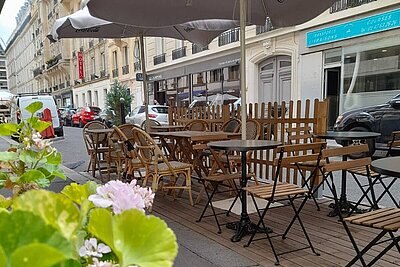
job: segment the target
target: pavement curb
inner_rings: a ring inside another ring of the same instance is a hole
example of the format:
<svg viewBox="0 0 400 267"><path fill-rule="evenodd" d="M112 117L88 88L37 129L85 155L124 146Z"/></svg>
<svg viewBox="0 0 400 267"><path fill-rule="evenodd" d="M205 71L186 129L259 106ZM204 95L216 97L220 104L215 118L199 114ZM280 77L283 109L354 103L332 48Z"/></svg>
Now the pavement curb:
<svg viewBox="0 0 400 267"><path fill-rule="evenodd" d="M64 173L67 177L69 179L76 183L81 184L83 184L89 181L94 181L98 183L100 183L100 181L96 179L91 177L89 179L89 177L69 168L64 165L60 165L60 167L64 172ZM0 138L9 144L14 146L20 144L10 138L2 136L0 136ZM56 141L64 138L55 138L53 139L49 139L52 141Z"/></svg>

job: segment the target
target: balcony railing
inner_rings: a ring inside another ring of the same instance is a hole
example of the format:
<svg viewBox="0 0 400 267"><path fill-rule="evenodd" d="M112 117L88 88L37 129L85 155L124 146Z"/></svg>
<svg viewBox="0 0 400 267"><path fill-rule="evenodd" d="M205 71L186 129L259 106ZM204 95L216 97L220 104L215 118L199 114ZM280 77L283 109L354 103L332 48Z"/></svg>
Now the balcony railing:
<svg viewBox="0 0 400 267"><path fill-rule="evenodd" d="M74 80L74 85L76 86L81 84L82 83L78 80Z"/></svg>
<svg viewBox="0 0 400 267"><path fill-rule="evenodd" d="M66 86L68 89L71 85L71 82L69 81L70 80L66 81Z"/></svg>
<svg viewBox="0 0 400 267"><path fill-rule="evenodd" d="M232 43L238 41L239 41L239 29L233 29L231 30L226 32L222 34L218 37L218 45L221 46Z"/></svg>
<svg viewBox="0 0 400 267"><path fill-rule="evenodd" d="M58 65L59 60L63 59L62 58L62 56L63 55L59 54L57 56L47 61L47 69L48 69L56 65L57 63Z"/></svg>
<svg viewBox="0 0 400 267"><path fill-rule="evenodd" d="M37 76L42 74L43 72L42 68L39 67L33 70L34 77L38 77Z"/></svg>
<svg viewBox="0 0 400 267"><path fill-rule="evenodd" d="M209 47L208 46L204 47L203 48L198 46L199 45L193 44L192 45L192 54L195 54L209 49Z"/></svg>
<svg viewBox="0 0 400 267"><path fill-rule="evenodd" d="M65 83L60 83L58 86L60 90L65 88Z"/></svg>
<svg viewBox="0 0 400 267"><path fill-rule="evenodd" d="M126 65L122 67L122 74L124 75L129 74L129 65Z"/></svg>
<svg viewBox="0 0 400 267"><path fill-rule="evenodd" d="M330 13L333 13L337 12L351 8L357 7L371 2L378 1L376 0L340 0L336 2L335 2L330 9Z"/></svg>
<svg viewBox="0 0 400 267"><path fill-rule="evenodd" d="M118 76L118 69L113 69L112 72L112 77L114 78Z"/></svg>
<svg viewBox="0 0 400 267"><path fill-rule="evenodd" d="M165 62L165 53L162 53L162 54L156 56L155 55L153 59L154 61L154 65L157 65Z"/></svg>
<svg viewBox="0 0 400 267"><path fill-rule="evenodd" d="M271 19L268 17L266 20L266 22L264 26L256 26L256 33L257 35L260 34L267 32L268 32L274 29L272 23L271 24Z"/></svg>
<svg viewBox="0 0 400 267"><path fill-rule="evenodd" d="M141 61L139 60L140 61L136 61L134 64L134 71L136 72L141 70Z"/></svg>
<svg viewBox="0 0 400 267"><path fill-rule="evenodd" d="M172 60L175 60L186 56L186 47L182 47L180 48L174 49L172 52Z"/></svg>
<svg viewBox="0 0 400 267"><path fill-rule="evenodd" d="M90 77L91 77L91 81L92 81L99 78L100 77L95 74L91 74Z"/></svg>
<svg viewBox="0 0 400 267"><path fill-rule="evenodd" d="M86 82L86 78L84 77L81 79L82 83L85 83Z"/></svg>
<svg viewBox="0 0 400 267"><path fill-rule="evenodd" d="M101 78L106 77L106 70L102 70L101 72L100 70L100 76Z"/></svg>
<svg viewBox="0 0 400 267"><path fill-rule="evenodd" d="M53 88L53 91L57 91L59 89L58 85L54 85L56 86L53 86L52 90Z"/></svg>

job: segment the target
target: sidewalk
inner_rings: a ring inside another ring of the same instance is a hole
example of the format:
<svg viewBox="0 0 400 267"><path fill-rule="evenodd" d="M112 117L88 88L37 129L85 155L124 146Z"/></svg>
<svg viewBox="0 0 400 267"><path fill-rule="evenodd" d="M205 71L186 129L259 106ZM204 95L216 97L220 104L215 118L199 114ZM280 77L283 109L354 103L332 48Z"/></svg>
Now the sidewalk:
<svg viewBox="0 0 400 267"><path fill-rule="evenodd" d="M179 246L179 252L174 264L175 267L242 267L259 266L249 259L221 245L214 241L209 239L174 221L160 217L165 220L170 228L175 232ZM67 177L67 180L57 179L53 182L49 189L50 191L57 192L61 191L65 186L73 182L80 183L84 183L90 180L87 175L83 175L62 165L62 168ZM5 137L0 137L0 151L6 151L14 141ZM6 196L10 196L9 190L0 190L0 194ZM159 216L156 212L155 215Z"/></svg>

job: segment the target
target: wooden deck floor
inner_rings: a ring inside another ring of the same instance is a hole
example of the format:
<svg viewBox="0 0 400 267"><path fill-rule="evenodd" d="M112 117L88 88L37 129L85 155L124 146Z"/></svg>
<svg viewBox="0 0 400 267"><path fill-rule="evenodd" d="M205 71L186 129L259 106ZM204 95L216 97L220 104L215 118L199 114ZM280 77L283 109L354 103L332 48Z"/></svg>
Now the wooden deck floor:
<svg viewBox="0 0 400 267"><path fill-rule="evenodd" d="M310 200L306 205L301 214L302 219L314 245L321 256L315 256L310 249L303 250L281 256L281 266L316 266L345 266L347 262L351 260L355 254L352 246L340 222L336 219L326 216L330 210L328 206L331 200L325 199L320 201L321 211L317 211L315 206ZM205 204L205 196L201 202L193 207L189 205L187 194L185 192L182 197L174 201L171 196L156 195L153 211L194 231L222 245L228 250L232 250L248 258L262 266L274 266L274 257L266 239L254 242L247 249L243 246L247 241L249 237L244 237L238 244L230 241L233 231L222 226L222 234L217 234L217 227L213 217L204 218L201 223L196 222ZM300 227L296 222L286 240L279 238L274 238L274 243L278 253L297 248L302 248L307 244ZM291 207L273 209L266 217L266 224L272 228L276 233L283 232L293 215ZM376 235L376 231L366 228L350 226L353 233L359 245L363 246ZM400 266L400 253L394 248L373 266L386 266L391 267ZM237 220L238 216L233 214L231 217L219 216L221 223L229 222ZM381 250L382 246L376 246L364 259L369 260ZM252 221L257 222L257 214L251 214ZM194 198L198 195L199 186L195 186ZM360 266L359 262L354 266Z"/></svg>

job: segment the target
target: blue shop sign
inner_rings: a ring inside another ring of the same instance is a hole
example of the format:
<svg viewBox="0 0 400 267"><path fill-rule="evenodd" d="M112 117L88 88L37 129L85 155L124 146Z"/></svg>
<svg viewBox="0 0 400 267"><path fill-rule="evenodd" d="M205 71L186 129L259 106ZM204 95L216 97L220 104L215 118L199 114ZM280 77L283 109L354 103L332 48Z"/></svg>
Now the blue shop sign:
<svg viewBox="0 0 400 267"><path fill-rule="evenodd" d="M388 30L398 28L400 27L400 9L392 11L349 22L321 29L307 33L307 47L311 47L324 44L347 39L366 35L379 32Z"/></svg>

